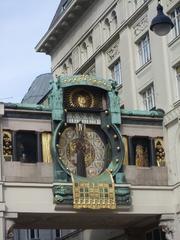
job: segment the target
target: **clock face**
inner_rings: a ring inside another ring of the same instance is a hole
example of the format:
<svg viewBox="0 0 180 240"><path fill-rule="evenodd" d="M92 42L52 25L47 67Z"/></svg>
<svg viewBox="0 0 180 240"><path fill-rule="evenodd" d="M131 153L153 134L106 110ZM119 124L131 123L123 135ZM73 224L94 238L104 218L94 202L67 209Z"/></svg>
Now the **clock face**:
<svg viewBox="0 0 180 240"><path fill-rule="evenodd" d="M99 175L103 171L105 167L106 154L105 153L105 144L102 138L101 134L92 128L86 127L80 130L75 127L67 127L60 136L59 141L59 158L63 165L72 173L84 177L91 177Z"/></svg>

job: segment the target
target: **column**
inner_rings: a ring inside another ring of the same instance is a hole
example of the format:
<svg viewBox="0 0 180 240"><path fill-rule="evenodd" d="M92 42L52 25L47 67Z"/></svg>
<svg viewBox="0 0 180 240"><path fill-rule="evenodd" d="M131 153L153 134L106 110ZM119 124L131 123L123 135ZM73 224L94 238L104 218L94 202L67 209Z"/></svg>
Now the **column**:
<svg viewBox="0 0 180 240"><path fill-rule="evenodd" d="M154 138L149 137L150 145L150 159L149 157L150 161L150 166L156 166L155 155L155 149L154 142Z"/></svg>
<svg viewBox="0 0 180 240"><path fill-rule="evenodd" d="M42 152L41 137L41 133L39 132L35 133L37 134L37 162L42 162Z"/></svg>
<svg viewBox="0 0 180 240"><path fill-rule="evenodd" d="M0 182L2 179L2 170L3 156L3 134L2 130L3 132L2 125L2 118L4 114L4 104L2 103L0 103Z"/></svg>
<svg viewBox="0 0 180 240"><path fill-rule="evenodd" d="M129 156L129 165L135 165L134 152L132 140L133 137L131 136L128 137L128 142Z"/></svg>
<svg viewBox="0 0 180 240"><path fill-rule="evenodd" d="M5 239L5 219L2 212L0 212L0 239L3 239L1 240Z"/></svg>
<svg viewBox="0 0 180 240"><path fill-rule="evenodd" d="M13 131L12 134L12 139L13 153L13 161L18 161L16 160L20 161L20 159L17 159L17 150L16 137L16 131Z"/></svg>
<svg viewBox="0 0 180 240"><path fill-rule="evenodd" d="M163 232L165 232L165 236L167 240L179 240L180 238L180 213L176 214L170 214L162 215L160 219L160 223L159 225L162 229Z"/></svg>

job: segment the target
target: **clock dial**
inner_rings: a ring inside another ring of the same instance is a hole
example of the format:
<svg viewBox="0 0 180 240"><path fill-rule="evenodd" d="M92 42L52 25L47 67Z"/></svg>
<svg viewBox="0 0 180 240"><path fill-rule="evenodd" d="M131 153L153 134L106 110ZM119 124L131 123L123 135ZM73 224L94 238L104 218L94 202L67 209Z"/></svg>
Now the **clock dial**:
<svg viewBox="0 0 180 240"><path fill-rule="evenodd" d="M91 177L99 175L105 167L105 146L104 142L102 138L98 132L91 128L87 127L83 129L83 134L78 134L77 128L73 127L67 127L60 136L59 141L59 156L60 160L69 171L74 174L85 177Z"/></svg>

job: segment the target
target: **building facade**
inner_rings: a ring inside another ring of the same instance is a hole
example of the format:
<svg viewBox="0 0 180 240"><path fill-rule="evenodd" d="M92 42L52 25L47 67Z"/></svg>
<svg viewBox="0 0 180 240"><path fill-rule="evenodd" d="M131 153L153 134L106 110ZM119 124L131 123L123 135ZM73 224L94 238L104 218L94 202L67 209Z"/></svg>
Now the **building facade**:
<svg viewBox="0 0 180 240"><path fill-rule="evenodd" d="M166 0L161 1L165 11L171 18L174 24L172 31L165 37L159 37L148 30L152 19L156 14L157 1L150 0L128 1L124 0L114 1L106 1L65 1L60 15L56 14L48 31L37 45L36 50L50 55L52 60L52 71L54 75L88 74L103 77L107 79L111 78L115 80L119 87L119 93L121 100L121 108L139 109L143 110L162 109L165 113L163 125L163 130L166 147L166 165L168 168L168 185L176 186L173 192L178 192L180 169L178 158L179 154L179 85L180 45L180 24L179 22L180 2L177 0L170 1ZM178 222L173 218L178 219L179 208L177 206L175 215L170 217L167 214L167 222L173 225L173 221ZM179 202L178 193L176 193L177 199L177 204Z"/></svg>
<svg viewBox="0 0 180 240"><path fill-rule="evenodd" d="M0 112L1 150L0 221L0 239L12 239L12 228L17 228L14 235L15 239L83 239L87 240L96 239L132 239L153 240L178 239L180 228L180 183L179 142L180 135L179 118L180 44L180 2L176 0L162 0L163 9L172 19L175 26L167 37L160 38L148 30L151 20L156 14L157 0L109 0L103 1L83 0L62 0L47 32L37 45L36 50L50 55L52 60L52 72L55 82L69 80L72 75L80 74L83 79L88 75L92 79L113 79L116 83L120 98L121 120L120 129L125 147L124 168L126 183L115 182L119 187L123 186L129 188L131 195L131 205L122 208L122 206L114 211L79 211L67 205L62 208L53 201L52 189L56 184L53 174L53 167L52 158L49 153L49 143L52 130L53 132L51 111L48 107L27 105L13 105L1 104ZM58 229L93 229L93 230L68 230L63 232ZM27 147L26 155L22 154L22 145ZM8 148L6 152L2 151L3 146ZM40 229L53 229L45 232ZM95 229L109 228L105 230L95 230Z"/></svg>

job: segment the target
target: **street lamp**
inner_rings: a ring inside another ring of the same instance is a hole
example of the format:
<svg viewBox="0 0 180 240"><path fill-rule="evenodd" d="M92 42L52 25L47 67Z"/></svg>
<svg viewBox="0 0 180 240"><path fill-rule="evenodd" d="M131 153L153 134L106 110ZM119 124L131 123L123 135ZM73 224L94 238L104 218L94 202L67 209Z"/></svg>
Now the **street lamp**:
<svg viewBox="0 0 180 240"><path fill-rule="evenodd" d="M153 18L150 26L150 30L156 33L157 35L162 36L167 35L174 26L174 25L169 17L163 13L163 8L161 4L159 3L157 7L157 16ZM160 2L159 0L158 2Z"/></svg>

